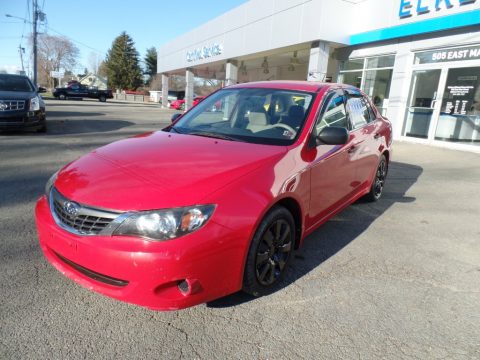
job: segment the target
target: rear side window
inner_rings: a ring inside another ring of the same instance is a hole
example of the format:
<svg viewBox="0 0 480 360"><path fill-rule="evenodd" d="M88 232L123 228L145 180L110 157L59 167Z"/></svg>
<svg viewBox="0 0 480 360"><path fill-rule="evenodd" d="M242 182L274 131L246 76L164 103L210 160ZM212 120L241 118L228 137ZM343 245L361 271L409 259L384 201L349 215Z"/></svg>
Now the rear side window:
<svg viewBox="0 0 480 360"><path fill-rule="evenodd" d="M371 112L367 104L366 100L362 97L350 97L347 102L347 111L349 115L350 119L352 123L353 129L357 129L367 124L373 120Z"/></svg>
<svg viewBox="0 0 480 360"><path fill-rule="evenodd" d="M330 101L325 112L319 120L316 125L316 133L319 134L322 129L326 127L334 126L339 127L349 128L348 123L347 115L345 105L345 97L337 94Z"/></svg>

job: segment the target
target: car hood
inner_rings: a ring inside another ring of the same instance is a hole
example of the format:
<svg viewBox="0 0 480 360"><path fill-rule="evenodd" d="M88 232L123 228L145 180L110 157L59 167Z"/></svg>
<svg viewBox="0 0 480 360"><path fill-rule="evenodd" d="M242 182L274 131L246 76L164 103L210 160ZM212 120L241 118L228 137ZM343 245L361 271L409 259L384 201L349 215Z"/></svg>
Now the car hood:
<svg viewBox="0 0 480 360"><path fill-rule="evenodd" d="M65 197L80 203L100 208L125 211L130 210L148 210L192 205L197 204L206 196L262 166L272 166L272 162L278 161L286 152L286 148L282 146L261 145L158 131L142 135L112 143L96 150L68 165L59 172L55 186Z"/></svg>
<svg viewBox="0 0 480 360"><path fill-rule="evenodd" d="M35 96L35 92L30 92L10 91L0 91L0 100L19 100L17 99L25 100L29 99Z"/></svg>

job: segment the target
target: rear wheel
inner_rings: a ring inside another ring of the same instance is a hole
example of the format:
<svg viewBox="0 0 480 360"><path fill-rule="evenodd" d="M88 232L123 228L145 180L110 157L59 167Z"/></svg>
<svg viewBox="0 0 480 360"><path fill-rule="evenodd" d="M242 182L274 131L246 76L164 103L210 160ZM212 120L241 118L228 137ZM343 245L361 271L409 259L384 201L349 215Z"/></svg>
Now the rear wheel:
<svg viewBox="0 0 480 360"><path fill-rule="evenodd" d="M286 208L280 206L272 209L265 217L260 224L251 243L245 267L243 285L243 291L256 296L266 295L279 281L283 277L286 268L290 260L292 252L294 248L295 236L295 225L294 220L291 214Z"/></svg>
<svg viewBox="0 0 480 360"><path fill-rule="evenodd" d="M106 96L104 95L100 95L99 97L99 101L102 102L106 102Z"/></svg>
<svg viewBox="0 0 480 360"><path fill-rule="evenodd" d="M382 196L388 170L388 163L386 159L385 155L382 155L380 159L379 165L378 165L374 180L371 187L370 192L364 197L366 201L373 202L378 201Z"/></svg>

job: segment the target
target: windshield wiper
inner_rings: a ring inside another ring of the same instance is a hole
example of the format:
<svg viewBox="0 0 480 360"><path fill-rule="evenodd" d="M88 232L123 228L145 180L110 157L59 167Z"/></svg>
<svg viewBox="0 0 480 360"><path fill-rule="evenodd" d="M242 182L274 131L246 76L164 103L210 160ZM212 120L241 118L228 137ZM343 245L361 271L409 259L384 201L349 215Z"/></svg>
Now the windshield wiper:
<svg viewBox="0 0 480 360"><path fill-rule="evenodd" d="M237 138L231 137L227 135L217 133L198 131L193 131L195 132L191 132L187 133L190 135L194 135L207 137L220 139L234 141L242 141Z"/></svg>

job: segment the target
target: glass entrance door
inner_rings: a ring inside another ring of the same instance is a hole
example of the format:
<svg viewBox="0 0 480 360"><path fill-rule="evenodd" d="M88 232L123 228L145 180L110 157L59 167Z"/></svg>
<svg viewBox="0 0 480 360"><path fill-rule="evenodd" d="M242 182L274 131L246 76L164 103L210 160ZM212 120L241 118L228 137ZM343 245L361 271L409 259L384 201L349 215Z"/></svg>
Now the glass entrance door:
<svg viewBox="0 0 480 360"><path fill-rule="evenodd" d="M437 95L441 73L440 69L424 70L414 71L412 77L412 85L411 87L404 133L405 136L421 138L427 139L432 121L436 112L438 112Z"/></svg>
<svg viewBox="0 0 480 360"><path fill-rule="evenodd" d="M464 67L462 68L453 68L449 69L441 103L441 108L435 132L435 140L439 140L472 144L480 146L480 67Z"/></svg>

